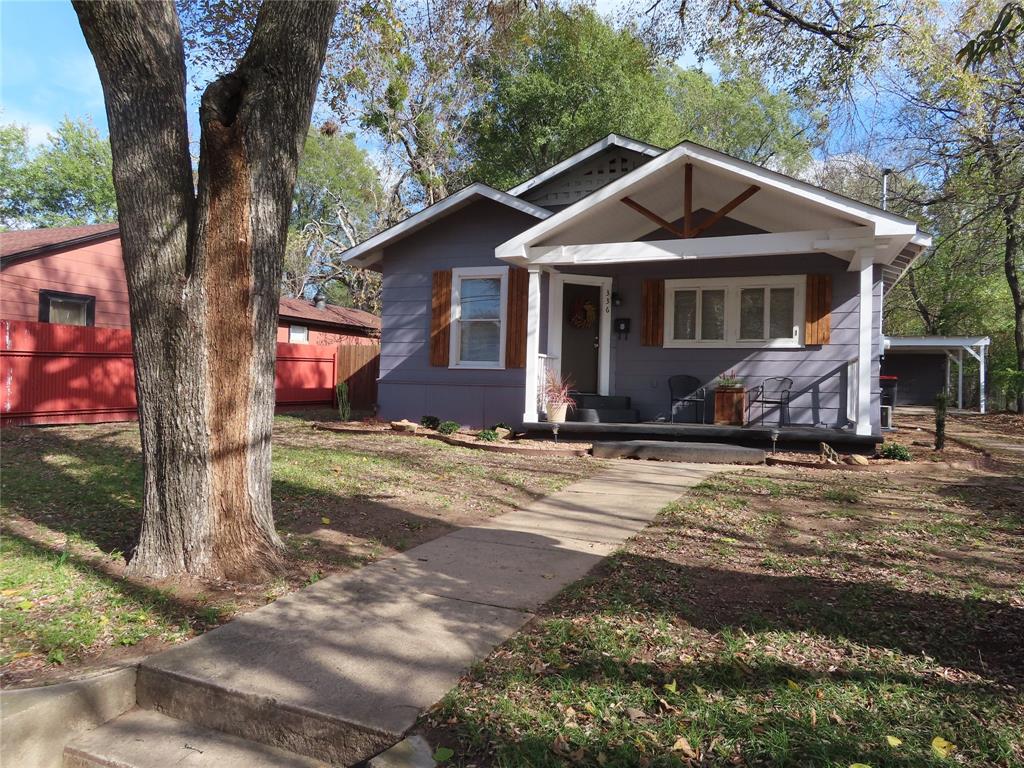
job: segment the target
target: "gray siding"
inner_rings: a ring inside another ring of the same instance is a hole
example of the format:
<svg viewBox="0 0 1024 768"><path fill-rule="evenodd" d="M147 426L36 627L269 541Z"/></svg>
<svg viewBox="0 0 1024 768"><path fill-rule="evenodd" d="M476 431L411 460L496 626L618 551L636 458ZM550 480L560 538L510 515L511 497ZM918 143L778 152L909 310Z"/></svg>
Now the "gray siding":
<svg viewBox="0 0 1024 768"><path fill-rule="evenodd" d="M382 264L383 300L379 397L379 415L385 419L408 418L415 421L427 414L477 427L502 422L520 424L524 408L524 369L490 370L451 370L429 364L429 336L432 274L435 270L462 267L495 266L494 247L534 224L537 219L489 200L478 200L385 250Z"/></svg>
<svg viewBox="0 0 1024 768"><path fill-rule="evenodd" d="M847 263L829 256L811 255L725 259L687 263L651 263L602 268L566 268L566 273L611 275L623 304L613 309L613 318L631 318L633 330L625 341L612 338L612 394L630 396L643 421L669 416L668 376L688 373L707 383L726 371L733 371L750 387L769 377L786 376L794 380L791 422L798 424L845 426L847 419L847 362L857 356L859 332L858 274L847 270ZM643 279L757 276L830 272L833 276L833 298L831 344L800 349L775 349L759 350L747 348L689 349L647 347L640 345L641 287ZM878 362L880 327L880 274L876 269L874 302L872 424L878 430ZM710 421L714 407L709 405L705 412Z"/></svg>
<svg viewBox="0 0 1024 768"><path fill-rule="evenodd" d="M623 304L613 309L613 316L632 319L632 332L626 340L611 339L611 393L629 396L645 421L667 416L669 403L667 380L671 374L688 373L708 383L726 371L733 371L751 386L770 376L787 376L795 380L791 419L794 424L846 425L847 404L847 362L858 354L858 274L847 271L847 263L822 254L672 263L635 264L601 268L563 268L564 273L611 275ZM426 413L472 426L488 426L498 422L520 425L524 406L524 369L494 370L452 370L429 365L429 333L432 271L455 267L494 266L494 247L536 223L536 219L491 201L478 201L422 230L385 251L382 264L383 286L382 342L379 402L381 418L417 420ZM640 346L641 284L645 278L689 278L822 273L833 273L832 343L797 350L736 348L710 349L666 349ZM881 277L876 268L873 327L872 391L872 424L878 432L879 393L878 389ZM548 280L543 277L540 351L546 351Z"/></svg>

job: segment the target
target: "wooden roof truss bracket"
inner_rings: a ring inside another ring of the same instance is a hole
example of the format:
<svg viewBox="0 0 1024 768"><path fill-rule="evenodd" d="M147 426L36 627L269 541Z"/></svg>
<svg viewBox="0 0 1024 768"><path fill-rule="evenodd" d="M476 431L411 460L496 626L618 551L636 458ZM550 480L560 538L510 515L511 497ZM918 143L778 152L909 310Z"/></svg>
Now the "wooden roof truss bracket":
<svg viewBox="0 0 1024 768"><path fill-rule="evenodd" d="M693 167L691 163L686 163L684 173L684 201L683 229L678 227L629 197L623 197L620 201L647 218L660 227L674 234L681 239L687 239L696 237L712 227L736 208L760 190L760 186L752 185L728 202L699 225L693 226L692 193L692 185Z"/></svg>

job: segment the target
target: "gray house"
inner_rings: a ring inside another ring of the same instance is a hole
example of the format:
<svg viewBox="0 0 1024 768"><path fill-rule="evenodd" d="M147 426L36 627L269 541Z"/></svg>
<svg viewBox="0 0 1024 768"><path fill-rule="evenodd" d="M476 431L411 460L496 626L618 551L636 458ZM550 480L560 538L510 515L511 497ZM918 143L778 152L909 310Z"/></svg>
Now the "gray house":
<svg viewBox="0 0 1024 768"><path fill-rule="evenodd" d="M507 192L475 183L349 250L343 258L351 264L378 269L384 276L379 401L381 417L418 419L425 413L479 427L499 422L540 428L544 413L542 380L548 369L570 379L611 422L678 421L671 402L668 377L685 373L712 387L719 376L730 373L752 388L771 376L791 378L788 424L845 430L861 437L879 434L879 365L883 295L930 241L913 221L687 141L667 150L613 134ZM709 407L684 419L711 421Z"/></svg>

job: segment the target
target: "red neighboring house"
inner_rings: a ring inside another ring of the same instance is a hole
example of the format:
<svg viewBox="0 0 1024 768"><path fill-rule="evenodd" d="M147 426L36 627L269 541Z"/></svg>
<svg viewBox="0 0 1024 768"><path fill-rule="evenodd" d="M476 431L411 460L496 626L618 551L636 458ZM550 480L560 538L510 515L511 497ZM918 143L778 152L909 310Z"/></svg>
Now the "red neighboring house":
<svg viewBox="0 0 1024 768"><path fill-rule="evenodd" d="M128 329L130 325L127 285L122 261L119 228L115 223L72 227L0 232L0 319ZM322 345L375 343L380 333L380 318L364 311L311 302L304 299L281 299L277 341Z"/></svg>

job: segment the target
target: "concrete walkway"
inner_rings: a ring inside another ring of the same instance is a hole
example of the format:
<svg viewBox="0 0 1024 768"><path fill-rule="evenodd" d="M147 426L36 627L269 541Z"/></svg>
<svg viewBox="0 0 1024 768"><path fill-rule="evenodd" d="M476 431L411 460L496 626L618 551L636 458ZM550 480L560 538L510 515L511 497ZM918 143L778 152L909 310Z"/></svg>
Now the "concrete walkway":
<svg viewBox="0 0 1024 768"><path fill-rule="evenodd" d="M691 486L728 467L718 466L622 461L589 479L482 525L460 530L350 574L328 578L142 663L137 677L138 706L167 716L160 724L134 713L86 735L68 749L78 765L172 765L188 756L187 765L206 765L201 755L217 753L219 764L228 764L221 733L335 765L351 765L372 756L399 740L414 724L421 711L438 701L470 666L516 632L532 616L531 611L580 578ZM240 760L259 765L251 744ZM285 764L279 755L265 764Z"/></svg>

